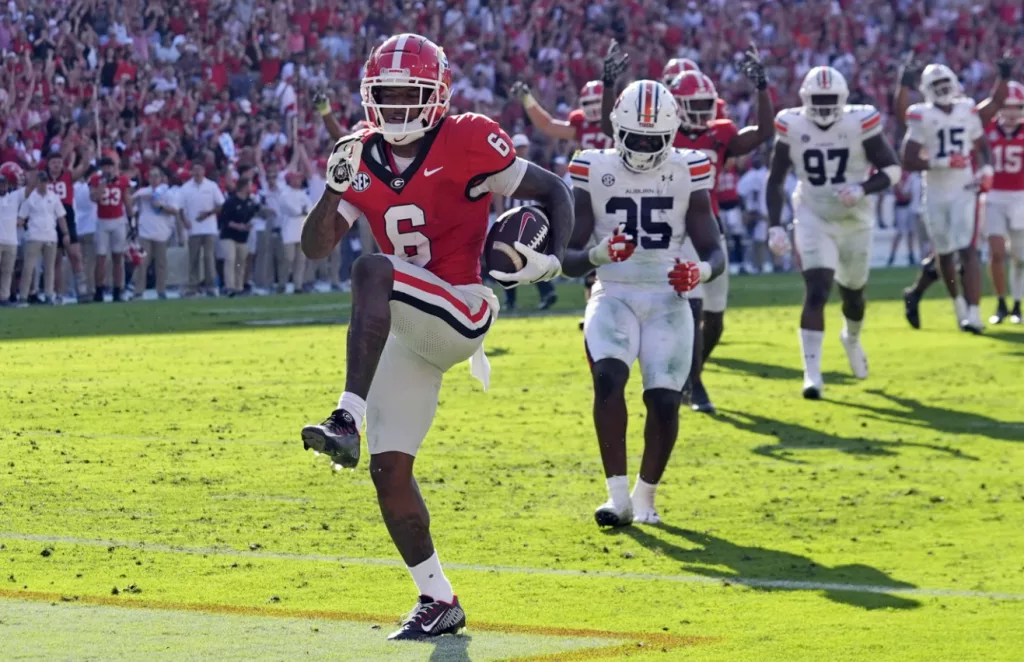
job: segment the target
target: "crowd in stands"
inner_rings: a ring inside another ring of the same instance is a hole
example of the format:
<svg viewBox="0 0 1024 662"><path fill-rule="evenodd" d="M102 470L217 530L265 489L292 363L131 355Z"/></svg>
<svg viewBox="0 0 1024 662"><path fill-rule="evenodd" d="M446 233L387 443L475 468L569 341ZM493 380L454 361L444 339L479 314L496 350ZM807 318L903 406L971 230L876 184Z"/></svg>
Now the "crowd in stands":
<svg viewBox="0 0 1024 662"><path fill-rule="evenodd" d="M357 89L368 50L392 33L417 32L444 46L453 70L453 112L474 111L497 118L508 133L530 136L530 158L550 168L575 147L532 131L521 105L507 95L513 81L527 80L538 102L555 116L567 117L584 82L599 77L602 58L612 37L631 55L631 77L657 78L669 57L691 57L715 80L733 119L742 126L751 118L752 92L736 67L741 50L752 40L761 48L778 106L798 105L797 88L806 70L827 63L844 72L852 91L850 103L871 103L888 112L899 58L910 49L923 61L944 61L961 75L966 93L979 99L987 94L999 52L1022 44L1022 5L1010 0L734 0L534 0L47 0L8 0L0 14L0 163L18 163L31 178L56 153L77 176L89 177L100 159L110 158L137 189L150 189L136 204L150 204L157 188L212 181L221 196L215 214L221 217L229 197L254 198L249 204L232 203L232 213L252 214L246 223L220 220L206 237L190 227L188 196L151 212L165 215L167 225L142 234L148 259L158 266L168 244L190 248L190 293L221 286L222 290L308 289L315 278L342 287L345 266L362 247L356 235L325 263L305 265L295 232L306 207L323 191L322 171L330 140L311 101L314 91L327 92L341 126L348 129L364 118ZM223 274L224 250L238 250L227 243L245 245L245 273ZM89 195L75 195L79 237L90 234ZM87 278L92 269L89 252L83 249Z"/></svg>

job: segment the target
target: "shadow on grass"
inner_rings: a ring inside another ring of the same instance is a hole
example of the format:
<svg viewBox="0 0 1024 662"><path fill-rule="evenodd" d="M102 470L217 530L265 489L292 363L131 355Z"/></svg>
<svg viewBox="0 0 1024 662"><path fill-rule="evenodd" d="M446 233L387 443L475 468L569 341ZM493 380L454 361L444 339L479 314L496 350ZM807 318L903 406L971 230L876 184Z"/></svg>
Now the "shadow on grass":
<svg viewBox="0 0 1024 662"><path fill-rule="evenodd" d="M916 588L913 584L896 580L880 570L864 564L848 564L831 567L822 565L805 556L789 552L752 546L742 546L711 534L692 531L661 523L651 528L667 535L657 536L636 525L612 530L606 535L627 535L649 550L655 550L682 564L684 571L707 577L719 578L766 591L819 590L831 601L864 609L912 609L921 606L917 600L889 593L886 589ZM855 585L857 590L845 590L845 585Z"/></svg>
<svg viewBox="0 0 1024 662"><path fill-rule="evenodd" d="M981 414L926 404L913 398L896 396L876 389L869 389L868 393L887 400L890 406L838 401L834 404L870 413L869 418L895 424L906 425L947 434L966 434L983 436L991 439L1018 442L1024 441L1024 420L1009 422L1000 421Z"/></svg>
<svg viewBox="0 0 1024 662"><path fill-rule="evenodd" d="M859 436L845 437L814 429L795 423L787 422L753 413L719 409L716 419L732 425L737 429L755 434L776 437L777 443L757 446L752 452L772 459L799 464L806 462L790 457L793 451L816 450L831 450L857 456L895 456L900 449L919 448L945 453L952 457L975 461L979 459L955 448L911 441L886 441Z"/></svg>
<svg viewBox="0 0 1024 662"><path fill-rule="evenodd" d="M428 640L423 643L429 643L435 647L429 659L429 662L470 662L471 660L468 649L472 639L469 635L462 634L456 635L446 635Z"/></svg>
<svg viewBox="0 0 1024 662"><path fill-rule="evenodd" d="M721 367L738 372L744 372L757 377L766 379L790 381L794 381L794 393L803 379L803 374L802 370L795 368L730 357L713 357L709 360L708 365ZM824 372L823 376L826 383L831 384L849 384L855 381L850 375L837 372Z"/></svg>

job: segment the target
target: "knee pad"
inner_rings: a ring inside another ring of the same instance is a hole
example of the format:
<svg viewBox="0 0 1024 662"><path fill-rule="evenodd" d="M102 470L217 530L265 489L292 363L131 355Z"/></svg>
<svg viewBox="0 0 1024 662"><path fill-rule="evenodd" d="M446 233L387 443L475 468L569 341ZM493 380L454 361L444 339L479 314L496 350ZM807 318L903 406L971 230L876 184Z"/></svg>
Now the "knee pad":
<svg viewBox="0 0 1024 662"><path fill-rule="evenodd" d="M606 400L623 391L628 377L628 368L620 361L613 359L603 359L593 366L593 376L595 396L598 400Z"/></svg>
<svg viewBox="0 0 1024 662"><path fill-rule="evenodd" d="M657 417L661 420L666 420L678 416L678 411L681 404L681 392L663 388L656 388L644 392L643 396L644 402L648 409L649 413Z"/></svg>
<svg viewBox="0 0 1024 662"><path fill-rule="evenodd" d="M827 303L829 297L828 288L815 286L816 287L809 287L806 292L805 299L808 306L815 308L824 308Z"/></svg>

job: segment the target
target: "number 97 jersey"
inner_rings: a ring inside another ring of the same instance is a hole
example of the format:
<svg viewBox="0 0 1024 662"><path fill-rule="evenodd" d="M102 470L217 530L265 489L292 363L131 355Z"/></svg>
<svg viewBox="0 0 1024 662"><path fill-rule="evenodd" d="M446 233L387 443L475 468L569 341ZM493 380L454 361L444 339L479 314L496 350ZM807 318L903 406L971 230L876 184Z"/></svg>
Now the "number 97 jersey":
<svg viewBox="0 0 1024 662"><path fill-rule="evenodd" d="M599 266L597 270L598 278L605 283L620 282L651 290L671 290L667 277L676 260L683 257L682 249L686 234L685 221L691 193L712 188L713 180L712 164L704 153L691 150L672 149L663 163L652 171L638 172L627 169L616 149L578 151L569 167L569 173L574 187L589 192L595 221L592 244L614 233L620 225L636 240L636 251L627 261Z"/></svg>
<svg viewBox="0 0 1024 662"><path fill-rule="evenodd" d="M871 105L848 105L838 120L826 128L822 128L806 116L802 107L788 109L778 112L775 122L776 139L789 148L791 162L798 181L793 197L793 206L797 224L801 219L801 209L827 222L856 222L870 225L873 217L873 201L866 197L853 207L846 207L839 200L838 193L844 186L862 183L869 175L871 166L863 146L865 141L879 134L882 128L880 113Z"/></svg>

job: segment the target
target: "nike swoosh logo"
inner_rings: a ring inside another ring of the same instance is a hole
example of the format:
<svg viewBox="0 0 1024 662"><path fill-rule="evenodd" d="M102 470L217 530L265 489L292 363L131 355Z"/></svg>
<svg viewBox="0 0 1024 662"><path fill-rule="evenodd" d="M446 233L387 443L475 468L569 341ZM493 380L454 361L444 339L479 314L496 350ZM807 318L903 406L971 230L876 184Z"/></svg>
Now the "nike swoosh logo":
<svg viewBox="0 0 1024 662"><path fill-rule="evenodd" d="M431 632L435 625L440 621L444 614L441 614L430 623L429 624L425 623L420 626L424 632Z"/></svg>
<svg viewBox="0 0 1024 662"><path fill-rule="evenodd" d="M424 175L425 177L429 177L443 169L443 167L444 166L433 169L425 169L424 171Z"/></svg>

